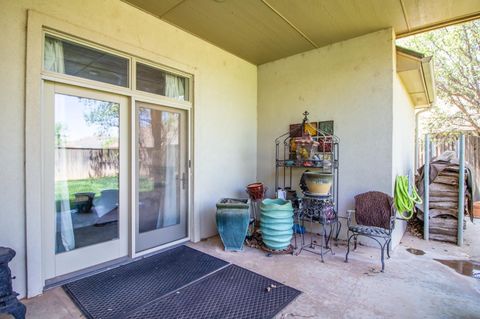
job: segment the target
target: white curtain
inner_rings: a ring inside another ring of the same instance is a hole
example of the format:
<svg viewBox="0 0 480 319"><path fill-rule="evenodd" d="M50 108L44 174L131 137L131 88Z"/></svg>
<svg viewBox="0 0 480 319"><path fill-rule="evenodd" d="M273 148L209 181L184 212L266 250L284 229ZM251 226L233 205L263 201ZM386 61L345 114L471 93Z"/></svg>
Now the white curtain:
<svg viewBox="0 0 480 319"><path fill-rule="evenodd" d="M45 37L44 58L44 66L46 70L52 71L65 74L63 45L61 41L50 37Z"/></svg>
<svg viewBox="0 0 480 319"><path fill-rule="evenodd" d="M184 88L185 83L184 79L178 76L170 74L166 74L166 79L165 96L181 100L185 100L185 86Z"/></svg>
<svg viewBox="0 0 480 319"><path fill-rule="evenodd" d="M61 239L66 252L75 248L74 230L72 220L72 213L69 198L69 193L66 172L67 168L66 161L66 150L57 146L55 154L55 159L57 170L56 182L57 186L56 188L57 194L56 194L60 199L60 212L56 213L60 215L59 222L56 227L60 227Z"/></svg>
<svg viewBox="0 0 480 319"><path fill-rule="evenodd" d="M176 145L171 145L171 144L167 146L166 162L165 185L165 194L163 200L163 204L160 208L161 214L163 211L163 225L157 225L157 228L168 227L179 223L178 216L179 218L178 209L179 209L178 205L176 169L177 162L176 149ZM160 217L158 220L161 221Z"/></svg>
<svg viewBox="0 0 480 319"><path fill-rule="evenodd" d="M70 205L69 196L67 166L67 152L65 148L65 142L64 137L61 136L61 131L57 133L55 145L55 185L56 183L55 192L56 198L59 198L60 204L59 211L56 211L57 228L56 232L60 232L61 236L61 241L65 251L69 251L75 248L74 228L72 221L72 211ZM55 115L59 119L65 118L64 108L59 108ZM54 104L58 103L57 98Z"/></svg>

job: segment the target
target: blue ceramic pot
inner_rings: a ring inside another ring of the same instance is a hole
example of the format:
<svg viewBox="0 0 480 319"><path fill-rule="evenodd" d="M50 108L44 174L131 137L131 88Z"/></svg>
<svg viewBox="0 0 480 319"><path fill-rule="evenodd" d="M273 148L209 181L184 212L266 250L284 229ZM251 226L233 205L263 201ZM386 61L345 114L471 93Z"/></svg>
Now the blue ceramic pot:
<svg viewBox="0 0 480 319"><path fill-rule="evenodd" d="M260 227L264 244L270 249L275 250L282 250L287 248L290 244L293 232L293 208L291 202L292 201L280 199L264 199L260 206L261 213L260 218Z"/></svg>
<svg viewBox="0 0 480 319"><path fill-rule="evenodd" d="M216 205L217 209L216 218L217 229L223 243L226 251L239 251L243 250L243 244L246 237L250 219L250 200L246 199L239 199L223 198Z"/></svg>

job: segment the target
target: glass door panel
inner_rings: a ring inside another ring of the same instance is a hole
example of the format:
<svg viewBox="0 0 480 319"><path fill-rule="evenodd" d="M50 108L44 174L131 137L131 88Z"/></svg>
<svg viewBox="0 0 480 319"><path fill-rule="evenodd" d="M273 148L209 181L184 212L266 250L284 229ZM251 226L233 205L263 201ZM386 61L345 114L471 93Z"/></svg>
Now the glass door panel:
<svg viewBox="0 0 480 319"><path fill-rule="evenodd" d="M138 158L137 169L138 182L137 233L136 248L137 252L187 237L188 214L187 209L187 193L188 187L186 159L187 143L186 112L182 110L171 109L137 102L137 154Z"/></svg>
<svg viewBox="0 0 480 319"><path fill-rule="evenodd" d="M128 136L128 99L121 96L47 82L45 86L45 149L51 151L45 153L45 176L50 177L46 179L45 190L44 229L45 239L44 252L46 262L46 278L51 278L72 272L128 255L128 157L129 153Z"/></svg>
<svg viewBox="0 0 480 319"><path fill-rule="evenodd" d="M56 218L56 254L119 238L119 219L118 215L119 189L119 130L120 116L118 103L56 93L55 98L55 196Z"/></svg>

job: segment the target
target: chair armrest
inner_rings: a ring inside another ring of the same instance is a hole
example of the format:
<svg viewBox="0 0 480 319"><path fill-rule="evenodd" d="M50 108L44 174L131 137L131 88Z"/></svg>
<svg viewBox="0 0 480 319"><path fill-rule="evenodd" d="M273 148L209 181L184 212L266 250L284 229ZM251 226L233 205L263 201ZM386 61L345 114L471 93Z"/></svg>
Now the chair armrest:
<svg viewBox="0 0 480 319"><path fill-rule="evenodd" d="M355 212L355 210L347 210L346 212L347 224L347 228L349 228L351 223L352 218L352 214L356 213Z"/></svg>

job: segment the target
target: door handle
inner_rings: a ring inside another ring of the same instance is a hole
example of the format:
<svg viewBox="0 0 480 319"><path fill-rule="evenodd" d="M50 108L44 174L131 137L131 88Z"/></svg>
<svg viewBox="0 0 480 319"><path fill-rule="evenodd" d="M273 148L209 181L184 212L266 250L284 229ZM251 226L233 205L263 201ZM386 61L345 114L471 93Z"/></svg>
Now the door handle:
<svg viewBox="0 0 480 319"><path fill-rule="evenodd" d="M182 183L182 189L185 189L186 188L187 178L186 174L184 171L182 174L182 177L177 179L180 180Z"/></svg>

